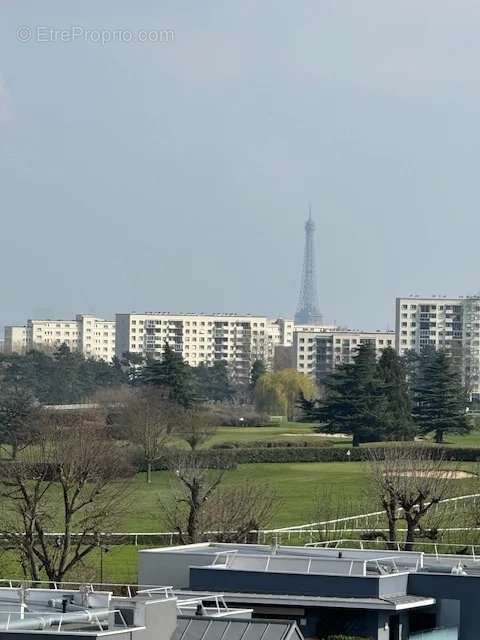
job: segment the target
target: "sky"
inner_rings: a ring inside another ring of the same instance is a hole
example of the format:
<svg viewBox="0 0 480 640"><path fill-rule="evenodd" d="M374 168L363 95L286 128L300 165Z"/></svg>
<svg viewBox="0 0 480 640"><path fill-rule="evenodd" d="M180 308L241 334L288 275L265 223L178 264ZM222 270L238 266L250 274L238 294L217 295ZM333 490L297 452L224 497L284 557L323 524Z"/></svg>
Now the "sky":
<svg viewBox="0 0 480 640"><path fill-rule="evenodd" d="M480 4L477 0L273 0L131 1L0 0L0 324L24 324L28 318L68 318L82 312L110 318L118 311L237 312L292 317L297 304L303 249L303 228L310 202L316 227L317 288L324 320L362 329L394 328L394 297L412 294L468 295L479 291L479 114Z"/></svg>

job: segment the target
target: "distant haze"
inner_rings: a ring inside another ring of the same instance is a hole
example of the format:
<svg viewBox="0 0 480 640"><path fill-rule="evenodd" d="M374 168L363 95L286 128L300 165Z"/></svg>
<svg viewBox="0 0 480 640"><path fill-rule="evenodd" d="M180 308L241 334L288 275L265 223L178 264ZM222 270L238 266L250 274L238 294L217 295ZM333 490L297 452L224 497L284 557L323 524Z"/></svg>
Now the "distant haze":
<svg viewBox="0 0 480 640"><path fill-rule="evenodd" d="M70 317L79 312L112 317L117 312L153 310L246 312L293 317L297 301L303 248L303 227L310 202L315 220L319 301L325 321L366 329L393 327L395 295L470 294L480 289L478 193L480 83L478 79L480 3L471 1L297 0L224 2L213 0L124 1L2 0L0 28L0 324L22 323L29 317ZM139 34L164 31L164 41L139 42ZM121 34L102 44L96 34L102 32ZM67 38L49 34L48 29L67 30ZM77 39L67 41L73 26Z"/></svg>

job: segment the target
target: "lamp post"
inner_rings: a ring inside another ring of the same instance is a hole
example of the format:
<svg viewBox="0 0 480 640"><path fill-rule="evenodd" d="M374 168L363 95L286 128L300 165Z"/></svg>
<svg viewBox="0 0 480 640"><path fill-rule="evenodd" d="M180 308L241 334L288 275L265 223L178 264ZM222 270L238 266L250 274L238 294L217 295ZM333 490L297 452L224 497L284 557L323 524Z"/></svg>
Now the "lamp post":
<svg viewBox="0 0 480 640"><path fill-rule="evenodd" d="M103 584L104 569L103 564L103 559L104 553L108 553L110 549L107 547L100 544L99 543L100 557L100 583Z"/></svg>

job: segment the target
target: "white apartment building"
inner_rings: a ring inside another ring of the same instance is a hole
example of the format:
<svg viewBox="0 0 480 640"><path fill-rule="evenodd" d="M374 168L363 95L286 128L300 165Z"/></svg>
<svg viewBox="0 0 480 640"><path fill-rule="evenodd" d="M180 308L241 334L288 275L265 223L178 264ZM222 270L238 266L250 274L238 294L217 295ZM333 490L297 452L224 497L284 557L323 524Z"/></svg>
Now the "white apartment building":
<svg viewBox="0 0 480 640"><path fill-rule="evenodd" d="M352 362L354 356L360 344L368 342L374 343L378 358L382 350L389 347L393 348L395 343L395 331L383 331L369 332L341 329L330 331L313 331L309 329L305 331L296 329L294 335L294 354L297 370L310 376L320 383L339 365Z"/></svg>
<svg viewBox="0 0 480 640"><path fill-rule="evenodd" d="M449 349L456 344L461 344L463 337L463 320L465 299L435 297L427 298L409 297L409 298L396 298L396 349L401 356L409 349L418 353L426 346L430 345L437 349Z"/></svg>
<svg viewBox="0 0 480 640"><path fill-rule="evenodd" d="M111 362L115 354L115 338L116 330L114 321L104 320L91 315L78 314L73 320L29 320L24 328L26 337L25 341L27 350L38 349L54 350L63 344L67 345L71 351L79 351L86 357Z"/></svg>
<svg viewBox="0 0 480 640"><path fill-rule="evenodd" d="M220 359L229 362L237 378L248 379L253 361L260 358L270 367L273 360L275 346L293 344L293 322L281 319L274 321L262 316L227 314L176 314L164 312L117 314L116 319L117 330L116 343L116 353L119 358L126 352L136 353L151 358L160 358L166 342L192 366L197 366L202 363L211 364Z"/></svg>
<svg viewBox="0 0 480 640"><path fill-rule="evenodd" d="M26 326L5 326L4 331L3 352L7 354L12 354L14 353L21 354L25 353L26 347Z"/></svg>
<svg viewBox="0 0 480 640"><path fill-rule="evenodd" d="M468 387L473 397L480 398L480 296L471 296L454 298L436 297L428 297L396 298L396 347L399 354L403 355L409 350L420 353L425 346L431 346L437 349L445 349L457 357L461 357L464 382Z"/></svg>

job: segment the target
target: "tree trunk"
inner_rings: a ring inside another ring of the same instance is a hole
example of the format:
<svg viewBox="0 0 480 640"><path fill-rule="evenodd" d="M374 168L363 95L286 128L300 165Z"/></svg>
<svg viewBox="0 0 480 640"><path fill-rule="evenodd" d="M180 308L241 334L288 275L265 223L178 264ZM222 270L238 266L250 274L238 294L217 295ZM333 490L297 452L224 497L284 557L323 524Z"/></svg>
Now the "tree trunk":
<svg viewBox="0 0 480 640"><path fill-rule="evenodd" d="M151 484L152 480L152 464L149 460L149 462L147 462L147 473L146 480L148 484Z"/></svg>
<svg viewBox="0 0 480 640"><path fill-rule="evenodd" d="M358 433L354 432L353 435L353 442L352 440L353 447L356 447L360 445L360 439Z"/></svg>
<svg viewBox="0 0 480 640"><path fill-rule="evenodd" d="M12 459L15 460L17 459L18 450L18 446L16 442L12 443Z"/></svg>
<svg viewBox="0 0 480 640"><path fill-rule="evenodd" d="M397 548L396 525L396 520L388 514L388 521L389 539L387 545L388 548L393 550Z"/></svg>
<svg viewBox="0 0 480 640"><path fill-rule="evenodd" d="M443 430L437 429L435 433L435 442L438 444L443 443Z"/></svg>
<svg viewBox="0 0 480 640"><path fill-rule="evenodd" d="M198 487L192 485L191 492L191 501L188 519L187 528L187 533L191 544L198 542L198 520L200 509L199 492Z"/></svg>
<svg viewBox="0 0 480 640"><path fill-rule="evenodd" d="M413 549L413 545L415 537L416 522L411 520L406 520L407 528L406 537L405 539L404 550L409 551Z"/></svg>

